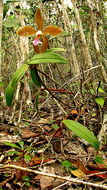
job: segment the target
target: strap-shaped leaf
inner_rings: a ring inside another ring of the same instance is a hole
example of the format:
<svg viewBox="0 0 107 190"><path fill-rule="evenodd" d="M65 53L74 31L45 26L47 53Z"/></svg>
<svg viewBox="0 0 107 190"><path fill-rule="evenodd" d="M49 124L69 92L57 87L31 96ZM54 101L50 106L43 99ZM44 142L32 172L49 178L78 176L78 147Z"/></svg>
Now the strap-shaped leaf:
<svg viewBox="0 0 107 190"><path fill-rule="evenodd" d="M93 132L92 132L89 130L84 126L78 122L71 120L63 120L63 123L71 130L78 136L85 140L98 150L99 148L99 144L98 139L94 136Z"/></svg>
<svg viewBox="0 0 107 190"><path fill-rule="evenodd" d="M47 49L46 52L54 52L52 53L56 52L67 51L65 49L61 48L49 48L51 49Z"/></svg>
<svg viewBox="0 0 107 190"><path fill-rule="evenodd" d="M11 83L9 83L8 88L7 86L5 94L7 106L11 106L14 95L14 93L15 89L11 86Z"/></svg>
<svg viewBox="0 0 107 190"><path fill-rule="evenodd" d="M50 52L44 52L46 53L41 53L33 56L31 59L31 60L44 58L51 59L58 59L58 58L62 60L65 60L66 62L66 59L60 55L56 53Z"/></svg>
<svg viewBox="0 0 107 190"><path fill-rule="evenodd" d="M19 80L21 80L21 79L24 75L28 69L29 67L29 65L25 64L23 64L14 74L11 81L10 82L6 89L5 95L6 97L6 102L8 106L11 106L12 102L14 96L15 88Z"/></svg>
<svg viewBox="0 0 107 190"><path fill-rule="evenodd" d="M67 60L65 58L58 54L54 53L45 52L45 53L38 54L34 56L33 57L31 60L29 60L28 64L33 64L48 63L55 63L66 64L67 62Z"/></svg>
<svg viewBox="0 0 107 190"><path fill-rule="evenodd" d="M21 149L20 147L13 143L7 142L3 143L14 148Z"/></svg>
<svg viewBox="0 0 107 190"><path fill-rule="evenodd" d="M31 77L35 85L39 88L41 87L41 80L36 69L36 68L30 70Z"/></svg>
<svg viewBox="0 0 107 190"><path fill-rule="evenodd" d="M67 61L63 61L55 59L41 59L37 60L33 60L28 63L29 64L37 64L48 63L52 63L65 64L66 62Z"/></svg>
<svg viewBox="0 0 107 190"><path fill-rule="evenodd" d="M28 70L29 66L28 64L23 64L14 74L11 81L11 84L13 88L17 85L18 81L23 77L27 70Z"/></svg>

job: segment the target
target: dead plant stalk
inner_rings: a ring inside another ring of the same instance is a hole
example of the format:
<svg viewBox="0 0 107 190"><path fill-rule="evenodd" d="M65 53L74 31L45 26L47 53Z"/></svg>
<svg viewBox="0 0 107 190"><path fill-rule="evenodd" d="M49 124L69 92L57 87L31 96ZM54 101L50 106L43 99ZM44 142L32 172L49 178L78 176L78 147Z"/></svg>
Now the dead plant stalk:
<svg viewBox="0 0 107 190"><path fill-rule="evenodd" d="M0 168L11 168L20 170L33 173L38 175L42 175L45 176L59 179L67 181L74 183L85 185L94 187L98 188L105 189L107 190L107 186L105 185L97 184L89 182L83 181L78 179L67 177L63 177L58 175L52 174L47 173L38 171L37 170L33 170L29 168L22 167L15 165L11 165L7 164L7 165L0 164Z"/></svg>

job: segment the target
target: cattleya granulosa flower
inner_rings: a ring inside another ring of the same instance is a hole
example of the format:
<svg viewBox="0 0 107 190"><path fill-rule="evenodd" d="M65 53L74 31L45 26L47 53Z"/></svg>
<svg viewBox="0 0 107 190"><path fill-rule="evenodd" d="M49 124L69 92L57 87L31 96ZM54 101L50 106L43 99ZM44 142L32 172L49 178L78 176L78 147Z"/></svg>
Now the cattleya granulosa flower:
<svg viewBox="0 0 107 190"><path fill-rule="evenodd" d="M60 27L51 25L44 28L44 26L43 28L44 23L41 13L40 9L38 8L35 14L35 19L38 29L39 30L36 30L33 28L29 26L24 26L19 28L17 32L18 35L21 36L25 36L25 37L29 36L36 35L35 39L33 40L33 44L35 52L40 53L45 52L48 47L48 40L47 36L48 34L52 36L55 36L61 33L62 31L62 29Z"/></svg>

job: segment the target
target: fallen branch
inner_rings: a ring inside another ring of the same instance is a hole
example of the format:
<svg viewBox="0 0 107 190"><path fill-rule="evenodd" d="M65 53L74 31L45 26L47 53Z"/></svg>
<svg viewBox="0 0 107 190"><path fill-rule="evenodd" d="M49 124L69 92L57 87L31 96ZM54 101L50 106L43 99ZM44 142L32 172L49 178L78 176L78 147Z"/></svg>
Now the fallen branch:
<svg viewBox="0 0 107 190"><path fill-rule="evenodd" d="M78 179L67 177L63 177L58 175L52 174L47 173L38 171L37 170L33 170L28 168L22 167L15 165L11 165L7 164L7 165L0 164L0 168L12 168L24 171L29 172L40 175L42 175L50 177L59 179L67 181L74 183L81 184L94 187L98 188L105 189L107 190L107 186L105 185L97 184L89 182L83 181Z"/></svg>

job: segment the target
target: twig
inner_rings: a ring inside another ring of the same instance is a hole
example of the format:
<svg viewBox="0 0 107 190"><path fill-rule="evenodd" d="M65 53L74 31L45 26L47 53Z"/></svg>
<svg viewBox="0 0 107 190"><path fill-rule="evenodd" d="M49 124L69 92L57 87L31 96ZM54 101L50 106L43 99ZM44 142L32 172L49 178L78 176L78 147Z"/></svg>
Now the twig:
<svg viewBox="0 0 107 190"><path fill-rule="evenodd" d="M80 76L82 75L80 74L78 75L73 78L72 78L62 85L60 88L61 89L76 79ZM99 67L101 67L101 65L96 65L98 66L95 66L91 68L84 71L84 73L86 73L90 71L91 70L93 70ZM40 108L48 101L52 98L52 94L49 98L48 96L48 99L44 102L43 103L40 107ZM33 117L34 118L37 113L35 113ZM74 98L79 94L77 93Z"/></svg>
<svg viewBox="0 0 107 190"><path fill-rule="evenodd" d="M104 171L102 172L93 173L88 175L86 176L88 177L96 175L103 174L107 173L107 171Z"/></svg>
<svg viewBox="0 0 107 190"><path fill-rule="evenodd" d="M63 102L52 93L43 82L42 80L41 82L43 86L49 93L52 97L53 98L60 102L64 105L66 106L67 105Z"/></svg>
<svg viewBox="0 0 107 190"><path fill-rule="evenodd" d="M67 115L67 114L58 102L54 97L54 99L55 101L58 106L65 115L66 117Z"/></svg>
<svg viewBox="0 0 107 190"><path fill-rule="evenodd" d="M33 170L28 168L22 167L15 165L11 165L7 164L7 165L0 164L0 168L11 168L20 170L33 173L38 175L42 175L45 176L59 179L67 181L74 183L85 185L94 187L98 188L105 189L107 190L107 186L105 185L97 184L89 182L84 181L74 178L67 177L63 177L58 175L52 174L47 173L38 171L37 170Z"/></svg>
<svg viewBox="0 0 107 190"><path fill-rule="evenodd" d="M0 162L2 162L2 160L3 160L5 156L3 155L1 155L0 158Z"/></svg>
<svg viewBox="0 0 107 190"><path fill-rule="evenodd" d="M51 96L50 96L39 106L39 110L53 97ZM37 112L37 110L32 117L33 118L36 116Z"/></svg>
<svg viewBox="0 0 107 190"><path fill-rule="evenodd" d="M64 87L76 79L80 76L82 75L80 74L77 75L73 78L72 78L63 84L61 87L62 89ZM102 67L102 65L98 65L93 67L92 67L84 71L83 73L86 73L90 71L91 70L93 70L97 68Z"/></svg>
<svg viewBox="0 0 107 190"><path fill-rule="evenodd" d="M44 72L37 68L37 71L41 73L47 77L45 78L47 78L56 84L60 86L62 85L60 84L56 81L50 77Z"/></svg>
<svg viewBox="0 0 107 190"><path fill-rule="evenodd" d="M68 181L52 189L53 190L57 190L62 187L68 184Z"/></svg>

